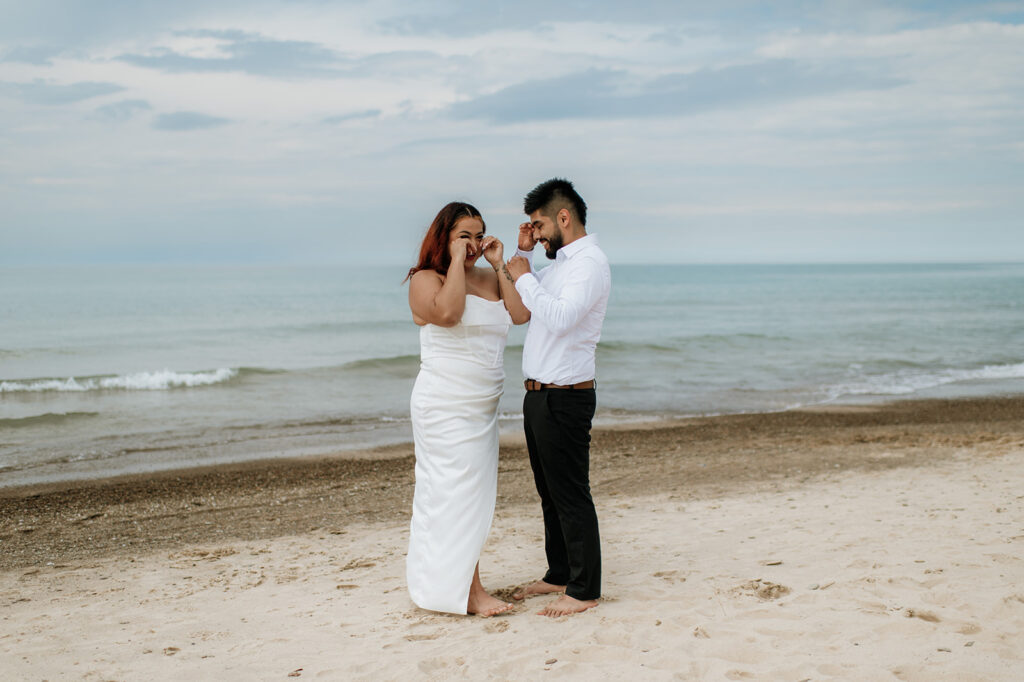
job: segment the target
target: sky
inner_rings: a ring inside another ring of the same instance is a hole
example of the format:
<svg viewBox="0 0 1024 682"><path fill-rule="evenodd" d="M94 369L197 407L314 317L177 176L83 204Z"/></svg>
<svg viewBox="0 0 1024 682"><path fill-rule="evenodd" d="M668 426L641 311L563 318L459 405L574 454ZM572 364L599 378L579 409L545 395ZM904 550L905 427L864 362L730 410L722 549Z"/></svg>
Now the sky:
<svg viewBox="0 0 1024 682"><path fill-rule="evenodd" d="M482 210L489 232L512 244L522 216L522 197L539 182L555 176L571 179L589 206L587 230L597 234L612 263L734 263L1024 261L1024 2L734 1L539 2L253 0L0 0L0 266L128 263L410 264L428 224L447 201L468 201Z"/></svg>

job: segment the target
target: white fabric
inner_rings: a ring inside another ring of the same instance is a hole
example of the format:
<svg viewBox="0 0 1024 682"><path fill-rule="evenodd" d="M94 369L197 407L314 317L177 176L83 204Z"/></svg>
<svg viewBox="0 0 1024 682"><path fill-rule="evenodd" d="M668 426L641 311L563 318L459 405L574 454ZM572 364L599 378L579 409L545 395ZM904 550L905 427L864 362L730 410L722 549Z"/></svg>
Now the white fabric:
<svg viewBox="0 0 1024 682"><path fill-rule="evenodd" d="M596 235L586 235L559 249L553 264L539 271L532 271L532 252L518 250L517 254L531 260L531 272L520 277L514 284L531 316L524 345L522 366L524 377L546 383L569 385L591 380L596 378L595 353L607 307L611 286L610 268L607 258L599 246Z"/></svg>
<svg viewBox="0 0 1024 682"><path fill-rule="evenodd" d="M498 403L504 384L503 354L508 332L512 323L503 303L468 295L461 323L449 328L428 324L420 328L421 364L410 401L415 451L415 488L406 569L409 594L416 605L431 610L465 615L473 573L492 521L496 497L498 454Z"/></svg>

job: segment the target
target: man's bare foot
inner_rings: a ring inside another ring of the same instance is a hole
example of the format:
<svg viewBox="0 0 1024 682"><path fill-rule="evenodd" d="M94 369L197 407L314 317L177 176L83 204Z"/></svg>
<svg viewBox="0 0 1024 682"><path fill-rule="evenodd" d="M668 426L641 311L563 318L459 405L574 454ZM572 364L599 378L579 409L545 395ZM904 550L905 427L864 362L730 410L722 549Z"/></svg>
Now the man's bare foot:
<svg viewBox="0 0 1024 682"><path fill-rule="evenodd" d="M556 585L550 584L542 580L538 580L528 585L518 588L512 595L513 600L521 601L531 596L537 595L559 593L563 593L565 589L565 585Z"/></svg>
<svg viewBox="0 0 1024 682"><path fill-rule="evenodd" d="M485 592L477 594L471 593L468 602L467 613L481 616L482 617L491 617L514 609L514 604L502 601Z"/></svg>
<svg viewBox="0 0 1024 682"><path fill-rule="evenodd" d="M585 600L581 601L564 594L556 600L548 604L543 610L539 611L537 615L542 615L554 618L562 616L570 615L584 611L597 606L598 602L595 600Z"/></svg>

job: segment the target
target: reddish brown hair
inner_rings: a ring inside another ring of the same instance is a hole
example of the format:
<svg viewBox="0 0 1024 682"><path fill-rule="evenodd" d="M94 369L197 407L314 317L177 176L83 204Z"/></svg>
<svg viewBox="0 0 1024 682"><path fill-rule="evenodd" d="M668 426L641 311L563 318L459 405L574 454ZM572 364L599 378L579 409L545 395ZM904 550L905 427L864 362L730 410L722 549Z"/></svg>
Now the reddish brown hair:
<svg viewBox="0 0 1024 682"><path fill-rule="evenodd" d="M417 264L409 270L405 282L420 270L432 270L442 274L446 274L451 261L449 249L450 234L458 220L467 217L480 219L485 231L486 226L480 213L475 207L467 203L459 202L451 202L441 209L428 229L422 243Z"/></svg>

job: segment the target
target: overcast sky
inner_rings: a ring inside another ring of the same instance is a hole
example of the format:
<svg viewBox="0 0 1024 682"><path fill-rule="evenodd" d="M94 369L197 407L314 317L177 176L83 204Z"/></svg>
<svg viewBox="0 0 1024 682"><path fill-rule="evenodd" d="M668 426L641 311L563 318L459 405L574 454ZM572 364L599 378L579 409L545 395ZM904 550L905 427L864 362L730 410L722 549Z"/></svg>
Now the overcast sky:
<svg viewBox="0 0 1024 682"><path fill-rule="evenodd" d="M588 230L597 233L613 262L707 262L1024 261L1024 2L681 2L547 2L175 0L0 0L0 265L130 262L409 263L427 224L444 203L458 198L478 205L492 234L513 241L525 192L552 175L571 178L590 206Z"/></svg>

